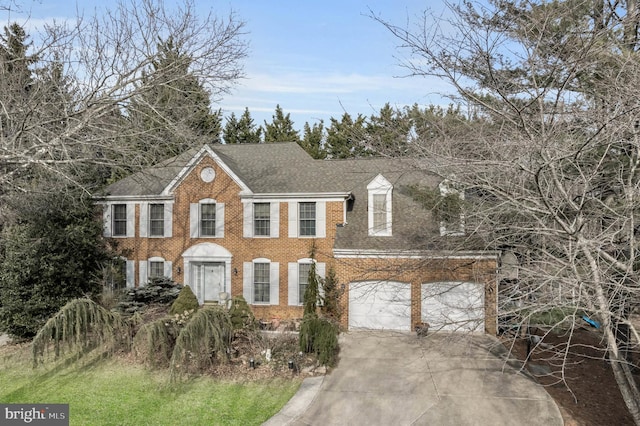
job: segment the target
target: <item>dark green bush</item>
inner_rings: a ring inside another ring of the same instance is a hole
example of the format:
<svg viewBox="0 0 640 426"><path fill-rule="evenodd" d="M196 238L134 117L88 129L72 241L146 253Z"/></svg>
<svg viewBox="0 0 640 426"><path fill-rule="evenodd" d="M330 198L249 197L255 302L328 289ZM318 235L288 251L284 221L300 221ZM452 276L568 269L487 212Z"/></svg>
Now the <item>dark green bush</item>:
<svg viewBox="0 0 640 426"><path fill-rule="evenodd" d="M334 366L337 359L338 349L338 336L339 330L337 326L328 320L311 315L304 318L301 324L299 335L300 348L303 352L315 354L322 365Z"/></svg>
<svg viewBox="0 0 640 426"><path fill-rule="evenodd" d="M146 286L133 289L128 289L121 300L116 307L116 310L125 315L131 315L143 309L149 305L156 304L168 305L174 302L182 289L182 285L176 283L168 278L152 278Z"/></svg>
<svg viewBox="0 0 640 426"><path fill-rule="evenodd" d="M188 311L195 310L199 309L199 303L196 296L188 285L185 285L180 292L178 296L173 303L169 312L170 315L181 314Z"/></svg>
<svg viewBox="0 0 640 426"><path fill-rule="evenodd" d="M237 296L232 299L231 307L229 313L232 325L234 330L247 329L255 329L256 323L254 315L246 301L242 296Z"/></svg>

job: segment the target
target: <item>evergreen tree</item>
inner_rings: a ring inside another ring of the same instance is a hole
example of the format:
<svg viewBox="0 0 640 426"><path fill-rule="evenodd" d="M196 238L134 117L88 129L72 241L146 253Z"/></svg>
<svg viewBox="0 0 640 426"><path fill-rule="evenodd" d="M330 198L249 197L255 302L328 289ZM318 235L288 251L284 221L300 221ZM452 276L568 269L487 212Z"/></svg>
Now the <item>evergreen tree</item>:
<svg viewBox="0 0 640 426"><path fill-rule="evenodd" d="M148 88L133 98L128 108L131 124L140 128L140 136L136 142L146 148L151 157L151 162L157 162L175 155L191 147L200 145L203 141L217 143L221 142L221 110L211 113L210 102L210 95L196 76L190 73L192 58L170 39L158 45L158 58L152 62L152 67L143 75L141 86Z"/></svg>
<svg viewBox="0 0 640 426"><path fill-rule="evenodd" d="M367 146L370 150L388 155L401 156L407 155L409 148L408 144L409 132L411 127L409 119L402 111L394 110L387 102L381 109L378 115L372 115L366 127L367 133Z"/></svg>
<svg viewBox="0 0 640 426"><path fill-rule="evenodd" d="M326 158L326 153L323 148L324 130L324 124L322 120L318 123L314 123L313 127L309 126L309 124L305 122L303 133L303 138L298 143L307 153L315 159L322 159Z"/></svg>
<svg viewBox="0 0 640 426"><path fill-rule="evenodd" d="M32 119L30 108L30 94L33 84L33 75L32 68L37 61L37 57L26 55L31 44L25 31L20 25L14 23L4 29L4 33L0 38L0 140L4 141L8 137L21 133L25 127L29 127ZM8 161L1 161L0 166L0 174L5 175L19 176L29 172L30 167L25 168L15 167ZM3 154L10 160L10 150L14 149L28 152L34 140L21 140L13 146L2 143Z"/></svg>
<svg viewBox="0 0 640 426"><path fill-rule="evenodd" d="M284 114L280 105L277 105L274 115L272 117L272 123L268 124L265 120L265 137L264 139L265 143L280 142L299 142L299 134L293 127L294 123L290 118L290 114Z"/></svg>
<svg viewBox="0 0 640 426"><path fill-rule="evenodd" d="M226 144L235 144L239 143L238 141L239 127L238 120L233 112L227 117L223 132L223 139Z"/></svg>
<svg viewBox="0 0 640 426"><path fill-rule="evenodd" d="M261 139L262 128L255 125L248 108L247 107L240 118L238 120L233 112L227 119L224 131L224 139L226 144L241 143L260 143Z"/></svg>
<svg viewBox="0 0 640 426"><path fill-rule="evenodd" d="M34 192L11 199L16 219L5 225L0 243L0 329L14 336L25 338L33 337L48 319L71 299L85 296L94 297L100 294L101 286L97 278L103 265L110 257L102 239L102 225L96 219L95 206L90 198L77 189L63 188L58 192L50 191L48 187L44 192Z"/></svg>
<svg viewBox="0 0 640 426"><path fill-rule="evenodd" d="M347 158L360 157L369 155L364 143L366 137L365 118L359 114L354 122L352 118L348 113L344 113L340 121L331 117L331 124L327 131L325 150L328 158Z"/></svg>

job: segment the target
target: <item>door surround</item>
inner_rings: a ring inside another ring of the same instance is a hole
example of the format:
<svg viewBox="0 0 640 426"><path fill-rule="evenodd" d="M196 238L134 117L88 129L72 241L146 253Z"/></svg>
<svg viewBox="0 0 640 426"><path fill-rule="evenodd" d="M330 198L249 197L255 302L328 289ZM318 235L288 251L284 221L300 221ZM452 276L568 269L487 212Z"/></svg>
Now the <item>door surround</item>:
<svg viewBox="0 0 640 426"><path fill-rule="evenodd" d="M231 294L231 266L232 254L225 248L217 244L211 243L201 243L193 246L184 251L182 255L183 259L184 280L184 284L188 285L192 283L192 263L224 263L224 287L221 291ZM204 304L204 294L199 294L192 286L192 290L196 296L200 304Z"/></svg>

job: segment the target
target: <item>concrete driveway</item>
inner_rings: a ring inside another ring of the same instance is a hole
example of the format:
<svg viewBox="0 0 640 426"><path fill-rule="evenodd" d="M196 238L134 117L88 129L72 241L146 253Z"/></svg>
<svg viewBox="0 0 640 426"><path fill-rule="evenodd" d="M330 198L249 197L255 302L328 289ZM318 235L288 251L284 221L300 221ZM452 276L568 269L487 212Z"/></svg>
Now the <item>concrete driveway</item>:
<svg viewBox="0 0 640 426"><path fill-rule="evenodd" d="M365 331L342 334L339 366L324 378L307 379L298 393L281 412L267 423L271 425L457 425L563 425L563 420L555 403L543 388L503 360L504 349L494 337L477 335L434 334L418 339L415 334Z"/></svg>

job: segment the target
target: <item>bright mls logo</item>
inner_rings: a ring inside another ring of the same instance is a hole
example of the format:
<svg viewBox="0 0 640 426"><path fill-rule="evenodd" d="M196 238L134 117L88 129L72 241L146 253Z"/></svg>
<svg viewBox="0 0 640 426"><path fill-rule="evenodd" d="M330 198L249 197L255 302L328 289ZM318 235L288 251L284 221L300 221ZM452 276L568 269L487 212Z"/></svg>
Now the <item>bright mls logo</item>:
<svg viewBox="0 0 640 426"><path fill-rule="evenodd" d="M32 424L44 426L69 426L69 404L0 404L0 424L5 425L17 425Z"/></svg>

